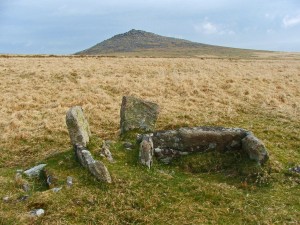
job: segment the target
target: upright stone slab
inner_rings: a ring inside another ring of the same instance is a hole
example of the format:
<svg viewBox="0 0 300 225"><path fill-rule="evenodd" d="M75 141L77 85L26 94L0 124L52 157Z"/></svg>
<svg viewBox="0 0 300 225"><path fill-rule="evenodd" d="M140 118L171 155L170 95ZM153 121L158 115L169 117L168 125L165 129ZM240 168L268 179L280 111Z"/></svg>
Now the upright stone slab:
<svg viewBox="0 0 300 225"><path fill-rule="evenodd" d="M91 134L89 126L87 119L86 119L82 109L80 106L75 106L71 108L67 111L66 118L66 122L68 129L72 145L75 146L76 144L84 146L86 146L89 141L89 138Z"/></svg>
<svg viewBox="0 0 300 225"><path fill-rule="evenodd" d="M146 132L150 132L154 130L156 121L159 113L159 107L157 104L147 101L142 100L131 96L124 96L122 100L121 110L120 111L120 115L121 119L120 124L121 135L124 135L126 132L136 130L143 133Z"/></svg>
<svg viewBox="0 0 300 225"><path fill-rule="evenodd" d="M143 134L142 140L140 144L139 159L139 160L141 164L146 166L150 169L153 163L154 145L153 147L152 135L150 134L145 134L144 136Z"/></svg>

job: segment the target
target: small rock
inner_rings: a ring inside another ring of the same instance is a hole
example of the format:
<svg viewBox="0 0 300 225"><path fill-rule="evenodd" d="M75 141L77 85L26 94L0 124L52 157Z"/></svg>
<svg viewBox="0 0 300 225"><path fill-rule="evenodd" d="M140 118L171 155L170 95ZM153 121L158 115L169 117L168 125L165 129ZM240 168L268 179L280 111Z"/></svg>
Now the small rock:
<svg viewBox="0 0 300 225"><path fill-rule="evenodd" d="M32 210L30 213L31 216L35 216L38 217L42 216L45 212L44 209L34 209L36 210Z"/></svg>
<svg viewBox="0 0 300 225"><path fill-rule="evenodd" d="M29 197L29 195L23 195L25 196L21 196L16 200L19 201L26 201Z"/></svg>
<svg viewBox="0 0 300 225"><path fill-rule="evenodd" d="M46 182L49 188L52 188L56 186L58 181L57 177L54 175L53 171L52 171L49 169L44 169L43 172L45 179L46 177Z"/></svg>
<svg viewBox="0 0 300 225"><path fill-rule="evenodd" d="M300 165L296 166L292 168L289 168L289 171L293 172L300 173Z"/></svg>
<svg viewBox="0 0 300 225"><path fill-rule="evenodd" d="M114 162L114 160L111 153L109 149L109 147L104 140L103 143L100 153L102 157L103 156L107 158L109 162Z"/></svg>
<svg viewBox="0 0 300 225"><path fill-rule="evenodd" d="M25 192L29 192L30 190L30 185L28 183L24 183L22 186L22 188Z"/></svg>
<svg viewBox="0 0 300 225"><path fill-rule="evenodd" d="M59 192L62 188L63 187L57 187L50 189L55 193Z"/></svg>
<svg viewBox="0 0 300 225"><path fill-rule="evenodd" d="M31 178L34 177L38 177L43 169L47 164L41 164L39 165L38 165L32 168L25 171L24 172L27 176Z"/></svg>
<svg viewBox="0 0 300 225"><path fill-rule="evenodd" d="M66 184L67 182L67 187L69 187L70 188L73 184L73 178L70 176L68 176L67 179Z"/></svg>
<svg viewBox="0 0 300 225"><path fill-rule="evenodd" d="M130 142L124 142L123 145L124 148L128 150L128 149L132 149L134 145Z"/></svg>
<svg viewBox="0 0 300 225"><path fill-rule="evenodd" d="M7 202L11 199L7 196L5 196L4 198L3 196L3 201L6 202Z"/></svg>
<svg viewBox="0 0 300 225"><path fill-rule="evenodd" d="M152 137L150 133L150 135L146 134L143 136L142 142L140 144L139 159L140 163L146 166L150 169L150 168L152 165L153 161L153 157L154 151Z"/></svg>
<svg viewBox="0 0 300 225"><path fill-rule="evenodd" d="M75 106L71 108L67 111L66 118L66 122L69 133L72 145L74 146L77 144L81 145L85 147L89 141L91 134L91 133L88 122L84 114L83 109L79 106Z"/></svg>

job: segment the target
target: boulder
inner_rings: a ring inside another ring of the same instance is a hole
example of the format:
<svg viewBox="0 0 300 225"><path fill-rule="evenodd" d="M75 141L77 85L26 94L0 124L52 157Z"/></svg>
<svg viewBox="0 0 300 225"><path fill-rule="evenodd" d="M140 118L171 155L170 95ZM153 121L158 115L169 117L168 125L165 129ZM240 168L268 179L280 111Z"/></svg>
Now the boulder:
<svg viewBox="0 0 300 225"><path fill-rule="evenodd" d="M68 129L72 145L74 146L77 144L84 146L86 146L89 141L91 134L88 122L81 107L79 106L74 106L67 111L66 118L66 122Z"/></svg>
<svg viewBox="0 0 300 225"><path fill-rule="evenodd" d="M254 160L261 164L263 164L267 161L269 157L268 152L265 146L261 140L260 140L252 134L250 134L248 135L242 139L242 148L249 156L249 158Z"/></svg>
<svg viewBox="0 0 300 225"><path fill-rule="evenodd" d="M120 124L120 131L122 136L129 131L136 131L144 133L147 132L151 132L154 130L156 121L159 113L159 106L155 103L147 101L130 96L124 96L122 100L120 115L121 119Z"/></svg>

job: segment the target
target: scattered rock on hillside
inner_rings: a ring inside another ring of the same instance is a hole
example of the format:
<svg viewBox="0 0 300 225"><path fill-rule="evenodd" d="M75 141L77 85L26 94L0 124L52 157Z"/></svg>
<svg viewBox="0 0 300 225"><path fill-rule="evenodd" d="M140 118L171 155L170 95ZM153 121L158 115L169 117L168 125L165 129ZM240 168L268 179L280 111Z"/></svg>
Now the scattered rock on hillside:
<svg viewBox="0 0 300 225"><path fill-rule="evenodd" d="M68 188L72 187L73 183L73 179L70 175L69 177L68 175L66 183Z"/></svg>
<svg viewBox="0 0 300 225"><path fill-rule="evenodd" d="M47 183L48 187L52 189L53 188L57 185L58 179L55 175L54 172L49 169L45 169L42 171Z"/></svg>
<svg viewBox="0 0 300 225"><path fill-rule="evenodd" d="M140 163L146 166L150 169L152 165L153 161L153 156L154 150L152 138L152 134L144 134L142 140L140 144L139 157Z"/></svg>
<svg viewBox="0 0 300 225"><path fill-rule="evenodd" d="M109 172L106 167L102 162L95 160L94 159L91 153L85 147L78 145L76 145L75 152L79 161L81 164L83 166L89 170L96 178L96 179L104 182L111 183L112 181Z"/></svg>
<svg viewBox="0 0 300 225"><path fill-rule="evenodd" d="M114 162L114 160L110 151L109 146L110 145L106 144L106 140L105 142L104 140L100 151L100 155L105 157L107 158L109 162Z"/></svg>
<svg viewBox="0 0 300 225"><path fill-rule="evenodd" d="M89 141L91 134L88 122L81 107L79 106L74 106L67 111L66 118L66 122L68 129L72 145L74 146L77 144L84 146L86 146Z"/></svg>
<svg viewBox="0 0 300 225"><path fill-rule="evenodd" d="M247 152L250 158L260 163L260 164L264 164L268 159L269 157L268 152L262 141L260 140L252 134L248 134L245 138L242 139L242 146L243 150Z"/></svg>
<svg viewBox="0 0 300 225"><path fill-rule="evenodd" d="M300 165L294 167L293 168L289 168L289 171L297 173L300 173Z"/></svg>
<svg viewBox="0 0 300 225"><path fill-rule="evenodd" d="M4 202L9 202L10 198L8 196L4 196L3 199Z"/></svg>
<svg viewBox="0 0 300 225"><path fill-rule="evenodd" d="M40 176L41 171L42 171L47 164L40 164L32 168L25 171L24 170L24 175L25 173L28 177L33 178L31 177L36 177Z"/></svg>
<svg viewBox="0 0 300 225"><path fill-rule="evenodd" d="M89 171L95 176L97 180L102 181L107 183L111 183L112 182L110 174L108 170L104 164L100 161L94 161L94 163L89 164Z"/></svg>
<svg viewBox="0 0 300 225"><path fill-rule="evenodd" d="M37 209L30 211L30 215L35 217L39 217L43 215L45 213L44 209Z"/></svg>
<svg viewBox="0 0 300 225"><path fill-rule="evenodd" d="M159 113L159 107L157 104L130 96L123 96L120 114L121 119L120 124L121 135L123 135L129 131L151 132L154 130L156 121Z"/></svg>

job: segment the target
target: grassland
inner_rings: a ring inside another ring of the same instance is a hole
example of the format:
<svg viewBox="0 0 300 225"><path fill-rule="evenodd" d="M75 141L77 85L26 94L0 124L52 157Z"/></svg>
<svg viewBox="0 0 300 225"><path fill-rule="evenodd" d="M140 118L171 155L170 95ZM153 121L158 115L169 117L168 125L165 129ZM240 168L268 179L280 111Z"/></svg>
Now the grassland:
<svg viewBox="0 0 300 225"><path fill-rule="evenodd" d="M299 175L290 173L287 168L300 164L300 61L298 55L261 55L255 59L213 58L206 57L186 58L69 57L32 57L4 56L0 57L0 97L1 101L0 116L0 197L9 196L10 202L0 201L0 224L300 224L300 202ZM127 151L122 148L122 143L118 140L119 130L119 113L122 95L132 95L158 103L162 107L156 129L168 129L183 126L200 126L205 125L235 127L240 127L251 130L266 144L270 154L270 162L262 172L251 179L253 174L245 174L234 167L240 163L240 156L224 155L228 162L223 159L223 155L213 154L193 156L178 160L169 166L156 163L150 171L136 163L137 150ZM114 183L108 186L95 181L88 172L79 166L74 159L65 123L65 114L69 107L81 104L90 123L93 138L90 148L95 157L102 160L109 167ZM33 187L27 201L17 201L18 197L25 194L15 181L16 169L25 169L44 161L56 174L63 189L57 193L47 190L41 179L29 181ZM104 139L115 140L111 150L117 162L112 164L99 156L100 143ZM45 215L39 218L32 218L27 215L30 210L41 207L45 209ZM65 187L66 176L74 177L74 185L70 190Z"/></svg>

